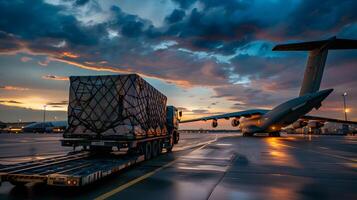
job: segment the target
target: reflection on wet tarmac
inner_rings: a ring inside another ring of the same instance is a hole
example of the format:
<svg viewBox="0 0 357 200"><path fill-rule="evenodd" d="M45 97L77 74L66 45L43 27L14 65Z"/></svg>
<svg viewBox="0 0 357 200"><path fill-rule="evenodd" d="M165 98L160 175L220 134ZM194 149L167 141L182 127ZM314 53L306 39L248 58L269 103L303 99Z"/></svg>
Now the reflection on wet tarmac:
<svg viewBox="0 0 357 200"><path fill-rule="evenodd" d="M267 153L263 154L262 155L262 159L268 163L266 164L270 164L270 163L282 166L297 167L295 168L301 167L301 166L291 153L289 150L294 147L290 147L283 143L280 138L269 137L264 139L264 140L268 146L267 149L268 155Z"/></svg>
<svg viewBox="0 0 357 200"><path fill-rule="evenodd" d="M357 162L357 149L356 145L357 137L325 136L284 136L279 138L259 137L220 137L217 141L205 146L176 151L171 154L163 155L158 158L131 169L124 173L84 189L76 191L58 190L46 188L36 189L36 187L29 187L23 192L7 183L0 187L0 199L92 199L121 186L131 180L142 177L143 175L169 163L173 162L171 166L166 167L145 179L122 191L113 194L110 199L125 199L146 200L150 197L155 197L156 200L167 199L200 199L222 200L229 199L233 200L240 199L355 199L357 192L355 188L357 184L357 176L356 172ZM186 135L180 147L184 149L184 145L192 145L194 140L199 143L205 138L209 141L212 137L205 134ZM42 155L35 155L35 159L44 156ZM37 153L42 152L36 149Z"/></svg>

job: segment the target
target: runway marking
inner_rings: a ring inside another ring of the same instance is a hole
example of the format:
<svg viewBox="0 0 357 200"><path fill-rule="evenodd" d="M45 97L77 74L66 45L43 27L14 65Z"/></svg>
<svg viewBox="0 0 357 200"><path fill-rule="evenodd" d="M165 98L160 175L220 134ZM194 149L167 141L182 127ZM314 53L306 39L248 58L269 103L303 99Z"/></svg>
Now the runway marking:
<svg viewBox="0 0 357 200"><path fill-rule="evenodd" d="M212 140L208 140L210 141L203 142L188 146L184 147L179 147L173 150L174 151L180 151L189 149L199 146L207 144L207 143L211 143L217 141L218 136L216 135L214 139Z"/></svg>
<svg viewBox="0 0 357 200"><path fill-rule="evenodd" d="M357 159L350 158L342 156L329 153L315 151L313 150L309 150L316 153L318 153L329 156L337 158L346 160L354 162L357 162Z"/></svg>
<svg viewBox="0 0 357 200"><path fill-rule="evenodd" d="M350 158L343 156L333 154L324 152L322 152L310 149L303 149L303 150L312 152L324 155L333 157L341 159L350 161L355 162L357 162L357 159ZM295 149L299 147L296 147L284 144L279 144L282 146L284 146L290 148L295 148ZM319 146L319 148L324 149L328 149L327 147L323 147ZM299 149L301 149L300 147Z"/></svg>
<svg viewBox="0 0 357 200"><path fill-rule="evenodd" d="M125 184L118 187L114 189L95 198L94 200L103 200L107 199L116 194L138 183L150 177L161 170L170 166L174 164L179 159L176 159L172 161L142 176L132 180ZM216 134L216 138L213 140L207 142L202 146L201 147L194 150L195 151L199 150L212 143L213 142L217 141L217 136Z"/></svg>

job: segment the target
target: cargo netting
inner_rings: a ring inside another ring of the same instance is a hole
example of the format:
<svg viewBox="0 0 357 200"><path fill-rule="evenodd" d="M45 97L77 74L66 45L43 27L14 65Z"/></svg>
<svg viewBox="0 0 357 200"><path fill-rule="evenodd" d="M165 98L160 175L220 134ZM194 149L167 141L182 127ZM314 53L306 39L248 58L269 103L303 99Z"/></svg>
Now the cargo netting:
<svg viewBox="0 0 357 200"><path fill-rule="evenodd" d="M138 75L133 74L127 75L95 76L78 76L70 77L70 88L68 112L68 122L69 126L65 134L68 137L79 135L98 136L107 136L115 138L134 138L163 135L167 134L166 123L166 104L167 98Z"/></svg>

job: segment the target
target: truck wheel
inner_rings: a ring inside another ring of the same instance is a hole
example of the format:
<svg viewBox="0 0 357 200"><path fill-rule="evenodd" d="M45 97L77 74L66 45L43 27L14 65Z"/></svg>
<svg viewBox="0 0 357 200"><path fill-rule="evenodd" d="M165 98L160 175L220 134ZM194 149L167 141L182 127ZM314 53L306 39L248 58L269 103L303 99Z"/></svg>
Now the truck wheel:
<svg viewBox="0 0 357 200"><path fill-rule="evenodd" d="M174 144L174 140L171 136L169 143L169 147L166 147L167 152L172 152L172 151Z"/></svg>
<svg viewBox="0 0 357 200"><path fill-rule="evenodd" d="M180 136L179 132L175 132L174 135L174 144L178 144L178 143Z"/></svg>
<svg viewBox="0 0 357 200"><path fill-rule="evenodd" d="M108 154L112 151L112 147L94 146L90 146L90 149L89 149L91 153L96 154Z"/></svg>
<svg viewBox="0 0 357 200"><path fill-rule="evenodd" d="M11 184L17 187L24 187L26 183L25 182L11 181L10 182Z"/></svg>
<svg viewBox="0 0 357 200"><path fill-rule="evenodd" d="M162 141L160 140L158 140L158 154L159 156L162 152L163 148Z"/></svg>
<svg viewBox="0 0 357 200"><path fill-rule="evenodd" d="M145 145L145 154L144 154L145 156L145 160L150 160L152 155L152 147L151 142L146 142Z"/></svg>
<svg viewBox="0 0 357 200"><path fill-rule="evenodd" d="M158 141L153 141L152 144L152 157L155 158L158 154L158 150L159 152L158 148L159 150Z"/></svg>

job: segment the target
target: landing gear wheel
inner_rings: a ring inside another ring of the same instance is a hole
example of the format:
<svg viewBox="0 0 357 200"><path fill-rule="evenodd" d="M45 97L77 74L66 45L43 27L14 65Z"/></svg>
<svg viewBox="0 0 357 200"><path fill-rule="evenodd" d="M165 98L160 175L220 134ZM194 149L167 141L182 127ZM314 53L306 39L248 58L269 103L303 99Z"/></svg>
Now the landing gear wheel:
<svg viewBox="0 0 357 200"><path fill-rule="evenodd" d="M146 142L145 145L145 153L144 151L145 155L144 153L145 159L146 160L150 160L152 156L152 147L151 142Z"/></svg>
<svg viewBox="0 0 357 200"><path fill-rule="evenodd" d="M273 132L269 133L269 136L272 137L280 137L280 132Z"/></svg>
<svg viewBox="0 0 357 200"><path fill-rule="evenodd" d="M243 133L243 136L246 137L251 137L255 134L251 133Z"/></svg>
<svg viewBox="0 0 357 200"><path fill-rule="evenodd" d="M158 148L159 150L158 141L153 141L152 144L152 158L155 158L158 154L158 150L159 152Z"/></svg>

